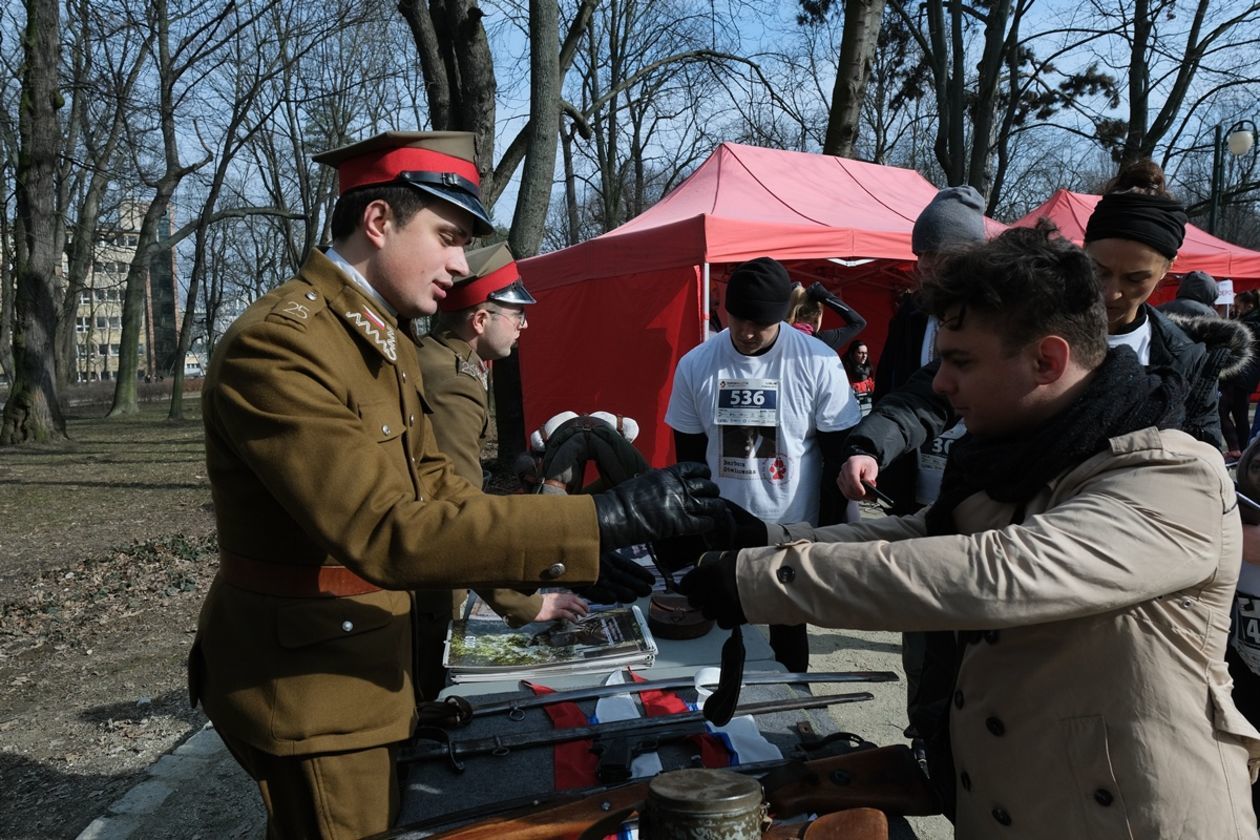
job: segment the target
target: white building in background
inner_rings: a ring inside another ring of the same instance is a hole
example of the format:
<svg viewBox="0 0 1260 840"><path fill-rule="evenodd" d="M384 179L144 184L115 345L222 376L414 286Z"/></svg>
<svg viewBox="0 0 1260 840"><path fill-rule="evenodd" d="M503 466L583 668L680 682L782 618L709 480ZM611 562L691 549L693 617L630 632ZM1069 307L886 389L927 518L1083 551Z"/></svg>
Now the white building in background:
<svg viewBox="0 0 1260 840"><path fill-rule="evenodd" d="M113 380L117 375L121 348L122 320L126 278L139 241L139 232L146 205L130 202L122 207L118 227L99 229L93 263L84 288L80 293L75 328L76 355L74 367L76 381ZM144 326L139 345L139 376L158 379L168 374L175 360L179 324L175 277L175 248L163 250L146 271L142 317ZM159 238L170 236L171 224L169 216L160 226Z"/></svg>

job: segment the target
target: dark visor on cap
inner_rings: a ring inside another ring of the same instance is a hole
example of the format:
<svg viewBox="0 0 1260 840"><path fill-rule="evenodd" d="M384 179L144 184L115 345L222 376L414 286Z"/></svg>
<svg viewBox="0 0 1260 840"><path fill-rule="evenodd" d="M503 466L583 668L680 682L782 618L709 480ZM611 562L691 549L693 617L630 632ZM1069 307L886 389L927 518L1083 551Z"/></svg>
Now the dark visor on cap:
<svg viewBox="0 0 1260 840"><path fill-rule="evenodd" d="M536 299L527 291L522 281L518 279L509 285L488 295L488 300L492 302L507 304L525 305L537 303Z"/></svg>
<svg viewBox="0 0 1260 840"><path fill-rule="evenodd" d="M474 236L484 236L493 233L494 229L488 213L480 200L480 191L476 184L455 173L449 172L405 171L398 174L399 180L421 191L447 201L469 212L476 222Z"/></svg>

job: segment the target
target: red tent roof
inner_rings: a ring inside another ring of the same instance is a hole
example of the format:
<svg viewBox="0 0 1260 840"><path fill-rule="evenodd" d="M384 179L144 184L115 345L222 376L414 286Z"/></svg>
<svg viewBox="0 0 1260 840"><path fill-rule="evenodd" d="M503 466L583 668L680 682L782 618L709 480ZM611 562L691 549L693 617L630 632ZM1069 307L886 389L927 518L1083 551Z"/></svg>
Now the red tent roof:
<svg viewBox="0 0 1260 840"><path fill-rule="evenodd" d="M544 290L583 280L706 263L734 263L769 254L782 261L834 258L878 258L914 262L909 239L914 219L937 193L937 188L915 171L861 162L833 156L724 143L685 181L638 217L610 232L576 246L522 261L521 270L531 290ZM990 220L994 233L1005 227Z"/></svg>
<svg viewBox="0 0 1260 840"><path fill-rule="evenodd" d="M1260 281L1260 253L1235 245L1213 236L1193 225L1187 225L1185 240L1171 269L1179 275L1193 271L1204 271L1219 279L1247 280ZM1101 196L1071 192L1060 188L1044 203L1014 223L1014 226L1031 227L1040 218L1047 217L1070 239L1079 244L1083 241L1086 224Z"/></svg>

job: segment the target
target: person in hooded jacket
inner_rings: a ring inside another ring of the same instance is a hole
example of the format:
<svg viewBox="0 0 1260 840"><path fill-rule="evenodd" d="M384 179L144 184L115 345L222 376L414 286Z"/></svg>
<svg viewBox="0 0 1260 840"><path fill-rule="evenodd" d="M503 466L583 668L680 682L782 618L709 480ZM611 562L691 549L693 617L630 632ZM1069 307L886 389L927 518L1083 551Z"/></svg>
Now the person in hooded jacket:
<svg viewBox="0 0 1260 840"><path fill-rule="evenodd" d="M1201 271L1193 271L1186 274L1181 281L1175 299L1156 307L1166 315L1198 316L1214 318L1219 316L1214 306L1219 293L1217 281L1208 273Z"/></svg>
<svg viewBox="0 0 1260 840"><path fill-rule="evenodd" d="M1246 328L1250 337L1252 353L1249 363L1240 367L1222 380L1220 403L1222 430L1227 444L1227 459L1234 460L1241 457L1242 451L1256 435L1256 429L1249 420L1251 395L1260 383L1260 291L1248 290L1235 295L1235 302L1237 323Z"/></svg>

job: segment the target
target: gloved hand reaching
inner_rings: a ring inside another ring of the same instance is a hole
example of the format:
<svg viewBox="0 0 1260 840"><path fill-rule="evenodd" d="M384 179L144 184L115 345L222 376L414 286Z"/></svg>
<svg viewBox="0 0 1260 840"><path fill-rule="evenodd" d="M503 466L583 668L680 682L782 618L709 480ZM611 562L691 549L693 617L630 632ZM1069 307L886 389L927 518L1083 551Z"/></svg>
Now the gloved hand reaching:
<svg viewBox="0 0 1260 840"><path fill-rule="evenodd" d="M599 529L601 549L605 550L648 542L659 539L709 531L726 515L724 503L718 498L718 488L709 478L709 468L703 464L686 462L648 472L623 482L604 492L593 496Z"/></svg>
<svg viewBox="0 0 1260 840"><path fill-rule="evenodd" d="M678 590L687 597L691 606L700 610L706 618L716 621L720 627L728 629L747 623L747 618L742 608L736 578L737 551L706 552L700 559L695 568L679 581Z"/></svg>
<svg viewBox="0 0 1260 840"><path fill-rule="evenodd" d="M708 549L715 550L738 549L763 546L769 543L767 523L732 501L722 498L722 502L725 509L724 515L713 530L704 534L703 538Z"/></svg>
<svg viewBox="0 0 1260 840"><path fill-rule="evenodd" d="M630 603L651 593L655 578L652 573L633 561L622 558L608 551L601 551L599 566L599 575L595 584L574 590L580 595L593 602L606 604L617 603Z"/></svg>
<svg viewBox="0 0 1260 840"><path fill-rule="evenodd" d="M833 297L832 293L819 281L815 281L806 291L807 300L814 302L823 302L828 300Z"/></svg>

